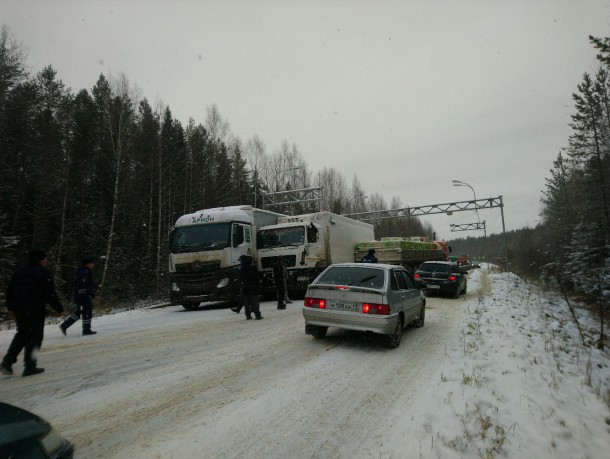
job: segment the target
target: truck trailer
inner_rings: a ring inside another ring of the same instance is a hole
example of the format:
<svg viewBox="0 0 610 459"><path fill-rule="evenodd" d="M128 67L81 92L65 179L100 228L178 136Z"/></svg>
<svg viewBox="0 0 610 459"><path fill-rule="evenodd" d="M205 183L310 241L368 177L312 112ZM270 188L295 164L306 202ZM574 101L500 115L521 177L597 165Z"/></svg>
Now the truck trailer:
<svg viewBox="0 0 610 459"><path fill-rule="evenodd" d="M239 256L246 255L257 258L256 229L276 223L284 215L256 208L248 205L205 209L179 217L169 234L170 300L172 304L181 304L185 309L192 310L197 309L200 303L206 301L227 301L235 305L239 299Z"/></svg>
<svg viewBox="0 0 610 459"><path fill-rule="evenodd" d="M280 217L276 224L260 228L257 233L258 267L262 273L264 292L270 292L274 290L273 268L282 256L286 270L286 278L288 291L294 294L303 294L310 282L330 264L342 262L353 262L356 242L374 239L374 229L373 225L329 212L319 212L302 215Z"/></svg>
<svg viewBox="0 0 610 459"><path fill-rule="evenodd" d="M450 249L444 241L434 241L430 238L426 237L412 237L408 238L396 237L385 237L378 241L360 242L356 244L355 256L354 261L359 262L363 256L367 254L369 248L375 249L375 255L379 263L383 263L396 265L400 265L406 268L413 274L422 262L427 261L447 261L449 255Z"/></svg>

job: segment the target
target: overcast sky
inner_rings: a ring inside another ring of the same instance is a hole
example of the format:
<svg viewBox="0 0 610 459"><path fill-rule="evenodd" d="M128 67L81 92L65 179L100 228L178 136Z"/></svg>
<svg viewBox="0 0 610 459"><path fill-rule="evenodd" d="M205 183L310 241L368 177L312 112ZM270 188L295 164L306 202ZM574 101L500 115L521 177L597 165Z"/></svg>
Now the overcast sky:
<svg viewBox="0 0 610 459"><path fill-rule="evenodd" d="M573 108L572 97L585 72L595 73L599 67L587 36L610 37L610 0L461 1L288 1L203 1L49 1L1 0L0 20L29 51L27 62L33 74L51 64L65 85L75 91L92 88L101 73L111 77L124 73L153 105L161 100L185 126L189 118L203 124L209 107L216 104L222 117L230 123L231 132L245 143L256 134L265 144L268 155L279 149L284 140L297 146L313 173L330 166L341 172L349 185L356 173L366 193L380 192L388 203L397 195L404 206L421 206L473 199L470 188L452 186L453 178L471 184L478 199L503 197L506 230L533 227L539 220L541 191L559 151L567 145ZM474 211L426 217L443 239L482 235L480 231L452 233L449 225L477 222ZM499 208L479 212L488 234L502 231L502 220Z"/></svg>

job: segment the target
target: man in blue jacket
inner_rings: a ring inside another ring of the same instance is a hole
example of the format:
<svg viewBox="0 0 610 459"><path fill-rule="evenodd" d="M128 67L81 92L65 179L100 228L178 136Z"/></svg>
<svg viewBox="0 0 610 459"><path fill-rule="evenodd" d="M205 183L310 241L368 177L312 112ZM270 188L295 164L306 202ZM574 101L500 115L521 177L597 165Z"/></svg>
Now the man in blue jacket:
<svg viewBox="0 0 610 459"><path fill-rule="evenodd" d="M17 331L0 365L0 373L7 375L13 375L12 365L17 361L18 354L25 348L23 377L42 373L45 369L37 367L37 355L43 340L45 317L45 305L49 304L55 311L61 314L64 310L57 294L53 280L46 266L47 258L45 251L34 249L28 253L29 263L17 269L10 281L6 293L6 304L9 311L15 318Z"/></svg>
<svg viewBox="0 0 610 459"><path fill-rule="evenodd" d="M364 256L362 257L361 262L362 263L376 263L379 261L378 260L375 256L375 250L372 248L368 248L368 253Z"/></svg>
<svg viewBox="0 0 610 459"><path fill-rule="evenodd" d="M98 332L91 330L91 325L93 309L92 301L95 296L93 274L94 258L90 256L85 256L82 261L82 266L76 271L73 283L73 289L74 293L73 298L75 305L75 309L65 321L60 326L61 332L65 335L68 328L82 317L82 335L92 335Z"/></svg>

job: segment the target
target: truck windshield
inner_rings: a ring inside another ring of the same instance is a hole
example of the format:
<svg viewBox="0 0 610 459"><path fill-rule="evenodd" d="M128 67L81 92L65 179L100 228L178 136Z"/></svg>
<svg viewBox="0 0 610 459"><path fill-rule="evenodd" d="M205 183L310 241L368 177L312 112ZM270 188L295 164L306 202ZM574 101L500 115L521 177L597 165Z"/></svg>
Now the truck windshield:
<svg viewBox="0 0 610 459"><path fill-rule="evenodd" d="M207 224L177 227L172 234L170 244L170 249L172 253L180 253L219 250L230 246L231 236L231 223L217 223L213 224Z"/></svg>
<svg viewBox="0 0 610 459"><path fill-rule="evenodd" d="M259 231L257 235L257 247L260 249L278 247L299 246L305 243L305 230L304 226L295 226L297 227L279 228Z"/></svg>

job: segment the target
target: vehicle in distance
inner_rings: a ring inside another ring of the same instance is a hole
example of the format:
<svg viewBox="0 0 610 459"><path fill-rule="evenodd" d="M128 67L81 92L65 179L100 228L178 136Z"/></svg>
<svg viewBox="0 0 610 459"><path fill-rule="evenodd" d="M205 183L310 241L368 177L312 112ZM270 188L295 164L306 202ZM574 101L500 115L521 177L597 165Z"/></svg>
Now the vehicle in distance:
<svg viewBox="0 0 610 459"><path fill-rule="evenodd" d="M317 339L324 338L329 327L370 332L386 335L390 348L397 348L400 344L403 330L408 324L413 324L417 327L423 327L425 318L425 298L406 269L401 266L382 264L340 263L329 266L309 285L304 301L303 312L305 323L305 332Z"/></svg>
<svg viewBox="0 0 610 459"><path fill-rule="evenodd" d="M422 263L414 275L414 279L417 286L429 293L436 293L447 294L454 298L458 298L460 293L465 294L467 291L467 278L464 270L455 262L431 261Z"/></svg>
<svg viewBox="0 0 610 459"><path fill-rule="evenodd" d="M457 258L457 263L460 267L462 270L466 270L467 271L471 268L470 259L468 255L463 254Z"/></svg>
<svg viewBox="0 0 610 459"><path fill-rule="evenodd" d="M0 458L36 458L69 459L73 457L73 445L54 430L48 422L34 414L18 407L0 402Z"/></svg>

